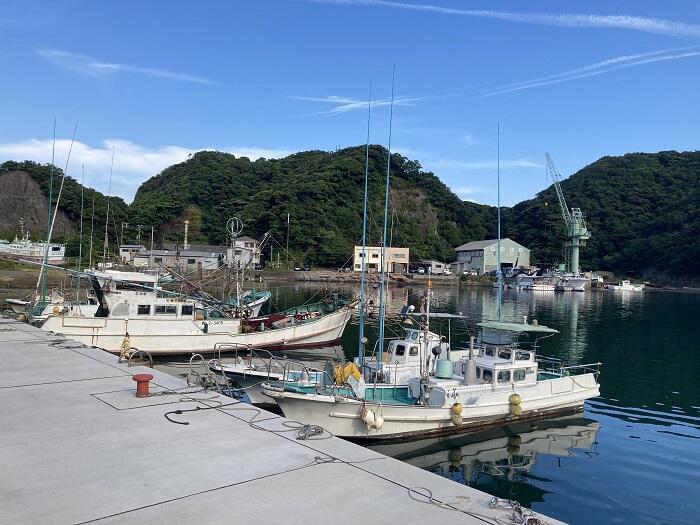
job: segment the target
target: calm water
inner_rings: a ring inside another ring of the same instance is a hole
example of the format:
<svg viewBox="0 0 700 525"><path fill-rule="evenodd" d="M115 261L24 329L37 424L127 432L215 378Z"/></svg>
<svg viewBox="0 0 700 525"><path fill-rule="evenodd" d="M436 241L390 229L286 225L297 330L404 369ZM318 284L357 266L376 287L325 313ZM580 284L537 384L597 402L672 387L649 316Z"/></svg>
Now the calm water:
<svg viewBox="0 0 700 525"><path fill-rule="evenodd" d="M524 316L560 330L560 334L542 342L542 353L577 363L602 362L601 397L587 403L583 415L504 428L484 433L391 446L381 444L373 448L439 475L501 497L515 499L536 510L571 523L700 523L700 362L700 294L646 290L643 294L616 292L557 293L505 292L503 310L504 320L521 321ZM438 311L461 312L468 317L467 322L451 322L453 345L465 344L479 320L496 318L495 291L491 288L454 288L434 288L434 305ZM273 309L283 309L323 295L321 288L304 284L285 284L273 288ZM398 286L389 290L388 311L397 311L404 304L419 304L421 290ZM357 325L349 325L342 342L346 355L353 356L357 347ZM401 333L400 323L392 319L386 328L389 335ZM183 369L162 364L163 370L181 374ZM431 326L433 330L447 334L447 324ZM370 341L376 330L375 324L368 327Z"/></svg>
<svg viewBox="0 0 700 525"><path fill-rule="evenodd" d="M577 363L602 362L601 397L587 403L583 416L520 425L481 434L392 446L378 445L376 449L427 470L500 497L511 498L548 515L573 523L700 523L700 379L700 294L648 290L643 293L616 292L556 293L504 292L503 319L521 321L524 315L561 331L559 335L542 341L542 353ZM479 320L497 318L495 291L489 288L434 288L434 297L439 311L461 312L469 318L467 322L452 322L453 345L465 342ZM319 289L302 285L290 285L273 289L273 301L281 308L309 299ZM404 303L419 304L421 289L391 288L388 309L395 311ZM357 351L357 326L350 324L342 342L349 357ZM395 321L389 323L389 330L399 335L400 325ZM447 325L432 327L447 334Z"/></svg>

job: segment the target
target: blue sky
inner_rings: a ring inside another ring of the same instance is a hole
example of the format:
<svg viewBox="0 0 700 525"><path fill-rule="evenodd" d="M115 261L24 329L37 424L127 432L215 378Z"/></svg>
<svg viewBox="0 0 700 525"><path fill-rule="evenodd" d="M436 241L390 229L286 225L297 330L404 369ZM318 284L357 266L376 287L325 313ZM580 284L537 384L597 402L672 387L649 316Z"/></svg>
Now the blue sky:
<svg viewBox="0 0 700 525"><path fill-rule="evenodd" d="M79 122L69 172L80 181L80 165L85 163L86 183L106 192L112 146L115 150L113 191L129 201L140 183L193 151L214 148L252 157L273 157L304 149L329 149L365 143L367 87L373 82L372 142L386 145L392 64L397 68L392 148L434 172L463 198L495 205L496 125L501 125L502 201L506 206L531 197L545 186L544 153L550 152L564 177L603 156L636 151L693 150L700 141L700 4L696 1L527 1L339 1L267 0L228 2L100 2L7 0L0 5L0 159L50 161L53 118L57 117L57 164L64 165L76 118Z"/></svg>

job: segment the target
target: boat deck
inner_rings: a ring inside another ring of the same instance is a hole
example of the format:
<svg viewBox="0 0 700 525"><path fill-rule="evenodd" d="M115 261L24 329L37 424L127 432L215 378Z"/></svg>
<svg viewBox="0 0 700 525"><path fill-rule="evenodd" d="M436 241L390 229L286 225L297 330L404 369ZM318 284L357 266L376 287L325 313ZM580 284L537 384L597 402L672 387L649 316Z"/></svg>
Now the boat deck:
<svg viewBox="0 0 700 525"><path fill-rule="evenodd" d="M355 522L359 519L366 523L496 523L510 523L512 510L489 508L489 495L334 437L316 436L301 441L286 419L210 392L195 392L180 379L142 367L128 367L112 355L16 321L0 319L0 355L4 361L0 373L0 466L0 506L5 523L65 523L108 522L169 523L278 523L293 524ZM136 399L132 373L152 372L151 397ZM446 509L408 491L412 487L430 488L436 501L464 512ZM539 517L549 524L559 523L554 519Z"/></svg>

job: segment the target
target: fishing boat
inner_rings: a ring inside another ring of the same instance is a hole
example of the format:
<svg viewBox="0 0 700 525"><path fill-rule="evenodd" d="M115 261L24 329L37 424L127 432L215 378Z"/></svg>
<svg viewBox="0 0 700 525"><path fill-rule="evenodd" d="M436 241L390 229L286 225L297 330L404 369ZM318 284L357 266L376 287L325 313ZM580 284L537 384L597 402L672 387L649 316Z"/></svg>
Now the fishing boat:
<svg viewBox="0 0 700 525"><path fill-rule="evenodd" d="M556 291L584 291L589 284L590 280L580 275L568 274L561 274L557 276L555 286Z"/></svg>
<svg viewBox="0 0 700 525"><path fill-rule="evenodd" d="M324 346L339 340L353 311L336 293L317 303L262 317L231 316L219 302L203 297L193 297L165 290L157 283L157 276L132 272L123 277L119 272L88 274L90 289L87 296L96 300L97 307L94 315L87 315L72 307L51 315L41 324L41 328L111 352L121 352L136 349L155 354L209 353L227 345L239 345L271 349Z"/></svg>
<svg viewBox="0 0 700 525"><path fill-rule="evenodd" d="M65 245L57 243L47 243L43 241L35 242L30 240L30 232L25 226L25 219L20 219L21 238L16 237L12 242L0 242L0 255L4 255L16 259L22 259L37 262L42 262L46 253L47 263L55 265L60 265L64 263L65 249Z"/></svg>
<svg viewBox="0 0 700 525"><path fill-rule="evenodd" d="M233 308L237 308L241 307L246 309L246 315L249 317L258 317L262 306L269 300L272 295L270 291L264 290L259 290L251 289L243 293L239 299L235 296L231 296L226 303Z"/></svg>
<svg viewBox="0 0 700 525"><path fill-rule="evenodd" d="M423 355L428 373L410 379L407 386L382 390L381 399L376 399L371 384L366 387L364 397L348 395L331 385L323 385L311 393L298 391L282 382L262 384L262 392L274 399L288 418L321 426L336 435L359 440L410 439L474 431L518 421L526 421L581 411L585 400L599 396L598 371L599 363L569 366L550 358L537 357L537 340L558 333L553 329L533 322L513 323L492 321L480 323L481 333L478 345L471 344L468 357L453 361L434 356L430 367L431 357ZM535 336L535 342L529 347L518 341L520 336Z"/></svg>
<svg viewBox="0 0 700 525"><path fill-rule="evenodd" d="M629 280L623 280L617 284L611 284L605 285L605 288L614 290L623 291L642 292L646 286L643 284L634 284Z"/></svg>

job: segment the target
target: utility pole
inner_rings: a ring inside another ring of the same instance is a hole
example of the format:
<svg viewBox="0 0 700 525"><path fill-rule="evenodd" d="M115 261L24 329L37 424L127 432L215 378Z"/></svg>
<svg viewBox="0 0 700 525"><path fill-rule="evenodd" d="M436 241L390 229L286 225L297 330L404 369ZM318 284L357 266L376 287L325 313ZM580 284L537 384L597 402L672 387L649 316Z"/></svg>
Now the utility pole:
<svg viewBox="0 0 700 525"><path fill-rule="evenodd" d="M286 244L287 260L286 267L287 265L287 270L288 272L290 268L289 263L289 242L290 222L290 215L288 212L287 223L287 231Z"/></svg>

